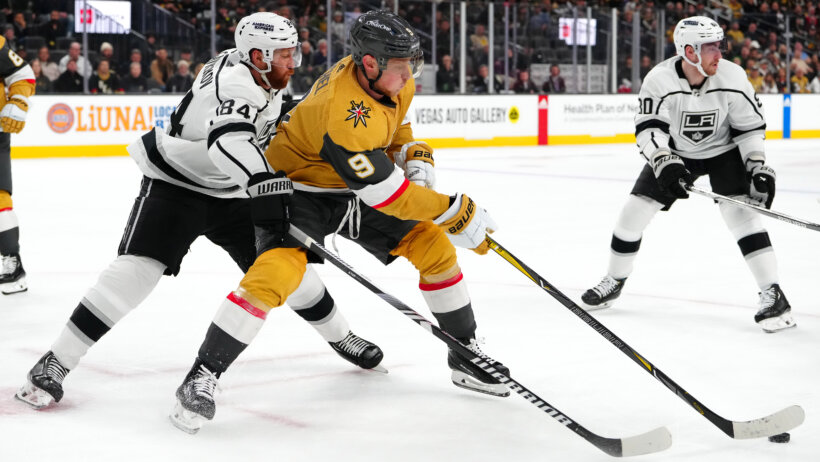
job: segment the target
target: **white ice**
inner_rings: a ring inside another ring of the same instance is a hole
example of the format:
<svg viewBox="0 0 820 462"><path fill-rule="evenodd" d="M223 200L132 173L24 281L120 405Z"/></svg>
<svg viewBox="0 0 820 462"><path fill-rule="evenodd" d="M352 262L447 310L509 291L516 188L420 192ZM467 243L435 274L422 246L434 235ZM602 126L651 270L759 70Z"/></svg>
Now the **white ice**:
<svg viewBox="0 0 820 462"><path fill-rule="evenodd" d="M286 307L274 311L258 337L222 379L215 419L194 436L180 432L168 422L174 391L189 368L220 301L238 284L241 274L225 254L203 238L191 248L178 278L164 278L149 299L104 337L65 380L65 399L52 409L37 412L12 399L33 363L49 348L87 288L113 258L139 184L139 171L129 158L13 160L15 209L21 222L22 257L28 274L29 292L0 299L0 462L47 458L54 461L239 460L308 461L492 461L602 461L610 458L517 395L502 399L472 393L451 385L442 343L328 263L318 269L356 333L381 345L389 375L361 371L340 359L308 325ZM753 321L759 291L715 205L703 197L693 197L656 216L645 234L636 268L616 306L593 315L715 413L734 420L751 420L797 403L807 411L806 423L792 431L790 444L774 444L763 439L736 441L728 437L501 258L459 250L460 262L470 289L485 351L508 365L516 379L593 432L608 437L624 437L667 425L674 438L670 450L641 458L647 461L820 461L820 300L818 289L820 233L764 218L779 260L781 284L793 308L797 329L765 335ZM633 145L598 146L466 149L437 151L438 190L449 193L463 190L490 212L501 227L493 237L575 301L605 274L612 228L642 163ZM820 222L820 141L768 140L769 161L778 174L775 210ZM432 319L417 289L417 272L404 260L385 268L355 245L338 238L341 256L383 288Z"/></svg>

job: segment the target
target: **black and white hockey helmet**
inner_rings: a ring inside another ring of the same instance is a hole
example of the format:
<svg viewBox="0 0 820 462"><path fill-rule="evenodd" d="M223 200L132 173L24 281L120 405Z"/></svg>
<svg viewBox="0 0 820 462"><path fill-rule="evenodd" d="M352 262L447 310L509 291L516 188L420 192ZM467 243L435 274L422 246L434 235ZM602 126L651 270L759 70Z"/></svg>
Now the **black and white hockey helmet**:
<svg viewBox="0 0 820 462"><path fill-rule="evenodd" d="M350 44L353 60L361 69L363 57L367 55L373 56L377 61L381 72L385 69L390 58L411 58L410 67L414 78L419 78L423 69L423 56L418 35L414 32L412 26L403 18L390 12L375 10L364 13L357 18L350 31Z"/></svg>
<svg viewBox="0 0 820 462"><path fill-rule="evenodd" d="M676 49L677 55L681 56L690 65L695 66L702 75L708 76L702 67L701 49L701 45L708 43L722 42L724 39L724 33L722 27L713 19L703 16L693 16L679 21L674 30L673 37ZM691 61L686 57L685 50L686 46L692 46L695 54L699 58L697 63Z"/></svg>
<svg viewBox="0 0 820 462"><path fill-rule="evenodd" d="M275 50L293 48L293 67L298 67L301 63L301 48L298 42L298 33L292 22L284 17L268 12L257 12L242 18L237 25L235 31L235 41L240 61L245 63L252 67L263 75L271 70ZM254 48L260 50L263 54L263 60L267 65L267 69L259 69L251 62L251 52Z"/></svg>

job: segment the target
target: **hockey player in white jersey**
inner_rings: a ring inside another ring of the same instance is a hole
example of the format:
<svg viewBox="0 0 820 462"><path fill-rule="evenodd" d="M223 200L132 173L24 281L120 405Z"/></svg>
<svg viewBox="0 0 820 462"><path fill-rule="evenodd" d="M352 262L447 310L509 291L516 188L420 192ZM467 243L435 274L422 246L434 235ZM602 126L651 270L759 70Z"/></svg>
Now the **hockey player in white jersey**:
<svg viewBox="0 0 820 462"><path fill-rule="evenodd" d="M287 205L292 191L289 179L272 171L263 154L272 135L282 104L281 92L301 60L296 30L290 21L272 13L255 13L240 20L235 31L237 48L224 51L208 62L176 109L166 132L153 129L127 148L145 176L133 207L115 260L85 294L52 347L29 372L28 380L15 397L39 409L63 398L62 382L68 372L76 367L89 348L149 295L162 275L176 275L193 240L202 235L226 250L244 273L256 259L255 231L262 229L267 239L282 239L287 231ZM374 368L383 357L379 347L353 334L317 275L309 267L301 284L288 303L319 332L343 358L365 369Z"/></svg>
<svg viewBox="0 0 820 462"><path fill-rule="evenodd" d="M713 19L697 16L680 20L673 33L677 56L661 62L646 75L639 96L639 111L635 118L637 144L647 163L639 176L615 226L611 244L611 256L607 274L600 283L582 294L582 302L588 310L607 308L620 295L640 246L643 231L659 210L668 210L676 200L689 197L683 184L691 184L697 177L708 175L714 192L748 201L770 208L775 194L775 172L765 161L764 141L765 123L762 107L743 69L731 62L721 59L722 29ZM720 211L760 289L759 309L754 318L764 331L773 332L795 326L789 304L778 283L777 263L769 237L758 215L752 211L721 203Z"/></svg>

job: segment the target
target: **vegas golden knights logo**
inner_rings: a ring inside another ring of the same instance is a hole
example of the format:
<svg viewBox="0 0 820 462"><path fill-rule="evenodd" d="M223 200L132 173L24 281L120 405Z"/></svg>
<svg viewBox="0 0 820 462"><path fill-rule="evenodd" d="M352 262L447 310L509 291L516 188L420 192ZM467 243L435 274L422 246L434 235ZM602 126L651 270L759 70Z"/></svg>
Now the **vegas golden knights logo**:
<svg viewBox="0 0 820 462"><path fill-rule="evenodd" d="M715 134L718 122L718 110L704 112L683 112L680 134L695 144L699 144L708 140Z"/></svg>

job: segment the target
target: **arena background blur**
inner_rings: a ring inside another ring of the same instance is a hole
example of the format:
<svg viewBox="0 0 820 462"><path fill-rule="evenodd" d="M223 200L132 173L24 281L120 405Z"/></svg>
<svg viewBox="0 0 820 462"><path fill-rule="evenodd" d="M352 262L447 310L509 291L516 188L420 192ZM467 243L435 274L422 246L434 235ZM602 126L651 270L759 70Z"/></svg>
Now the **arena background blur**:
<svg viewBox="0 0 820 462"><path fill-rule="evenodd" d="M185 93L199 69L214 54L233 45L234 28L240 18L256 11L272 11L292 20L299 30L304 61L292 80L289 93L301 95L324 70L347 53L345 41L350 24L363 10L390 9L407 18L421 37L427 68L418 84L419 93L637 93L642 78L657 63L675 54L672 32L677 21L686 16L701 15L715 18L727 32L724 58L742 65L758 93L820 93L816 1L711 0L706 2L596 1L487 2L372 0L335 1L195 0L161 1L137 0L130 2L130 27L123 27L121 19L106 15L99 2L56 0L6 1L0 15L5 39L16 53L31 63L37 75L38 93ZM77 70L67 70L67 61L77 61Z"/></svg>

